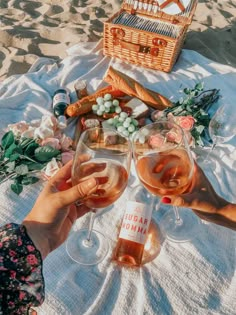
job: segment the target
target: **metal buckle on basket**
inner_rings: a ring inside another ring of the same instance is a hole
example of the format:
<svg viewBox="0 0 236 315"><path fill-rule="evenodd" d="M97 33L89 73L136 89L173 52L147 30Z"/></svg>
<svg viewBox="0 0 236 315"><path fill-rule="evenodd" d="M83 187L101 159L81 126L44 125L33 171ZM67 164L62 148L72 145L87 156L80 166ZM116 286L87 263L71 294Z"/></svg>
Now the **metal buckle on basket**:
<svg viewBox="0 0 236 315"><path fill-rule="evenodd" d="M151 47L147 46L140 46L139 51L139 53L150 53Z"/></svg>

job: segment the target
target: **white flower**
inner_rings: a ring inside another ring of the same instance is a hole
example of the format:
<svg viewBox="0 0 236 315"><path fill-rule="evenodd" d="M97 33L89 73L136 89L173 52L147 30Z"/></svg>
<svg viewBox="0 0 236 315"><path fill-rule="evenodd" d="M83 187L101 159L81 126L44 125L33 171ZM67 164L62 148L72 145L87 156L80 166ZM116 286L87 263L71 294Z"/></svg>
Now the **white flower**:
<svg viewBox="0 0 236 315"><path fill-rule="evenodd" d="M34 136L35 128L30 126L29 126L28 130L24 131L21 135L21 137L29 138L33 138Z"/></svg>
<svg viewBox="0 0 236 315"><path fill-rule="evenodd" d="M24 121L20 121L20 122L14 124L10 124L8 125L8 129L12 131L15 136L21 136L21 135L24 131L28 130L29 126L29 124Z"/></svg>
<svg viewBox="0 0 236 315"><path fill-rule="evenodd" d="M55 132L58 127L58 122L55 116L44 115L41 120L41 121L40 127L49 128L47 129L51 129Z"/></svg>
<svg viewBox="0 0 236 315"><path fill-rule="evenodd" d="M45 170L44 168L44 173L47 177L51 177L56 174L59 169L60 169L60 165L57 162L55 158L51 158L53 159L51 161L47 163Z"/></svg>
<svg viewBox="0 0 236 315"><path fill-rule="evenodd" d="M47 139L45 138L53 137L54 135L54 131L51 129L43 126L39 126L41 127L35 129L34 132L34 138Z"/></svg>

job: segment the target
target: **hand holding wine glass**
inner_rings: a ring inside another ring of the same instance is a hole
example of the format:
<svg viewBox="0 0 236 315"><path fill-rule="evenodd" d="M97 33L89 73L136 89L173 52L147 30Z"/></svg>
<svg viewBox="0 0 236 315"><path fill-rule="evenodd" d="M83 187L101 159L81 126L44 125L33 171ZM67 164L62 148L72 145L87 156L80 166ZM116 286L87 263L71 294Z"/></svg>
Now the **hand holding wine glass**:
<svg viewBox="0 0 236 315"><path fill-rule="evenodd" d="M173 122L165 121L158 121L158 122L145 126L138 131L133 139L133 146L136 169L140 180L147 190L156 196L173 195L181 194L185 192L191 184L193 173L193 169L194 165L190 150L182 129ZM181 209L180 214L178 208L174 206L174 213L169 211L164 216L160 224L166 235L171 239L177 241L188 241L194 234L193 230L194 226L198 226L199 221L195 215L186 209Z"/></svg>
<svg viewBox="0 0 236 315"><path fill-rule="evenodd" d="M114 130L99 128L90 128L83 132L77 145L76 152L73 163L72 172L72 182L73 186L86 180L92 177L96 179L98 183L98 187L84 198L77 201L78 204L82 203L88 207L92 208L89 229L82 229L72 234L66 243L68 255L76 262L86 265L92 265L101 261L107 254L109 247L108 239L102 233L93 229L95 216L103 209L111 205L121 196L127 185L131 160L131 144L129 140Z"/></svg>

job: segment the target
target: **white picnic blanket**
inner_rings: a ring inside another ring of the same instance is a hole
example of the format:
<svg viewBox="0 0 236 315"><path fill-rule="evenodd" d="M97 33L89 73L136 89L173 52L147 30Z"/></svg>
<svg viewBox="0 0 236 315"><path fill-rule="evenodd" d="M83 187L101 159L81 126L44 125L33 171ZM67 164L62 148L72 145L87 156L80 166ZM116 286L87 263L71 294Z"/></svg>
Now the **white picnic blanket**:
<svg viewBox="0 0 236 315"><path fill-rule="evenodd" d="M135 315L139 314L156 315L171 315L214 314L229 315L236 314L236 285L235 262L236 232L211 224L203 224L193 241L186 243L175 243L165 239L162 245L161 251L157 258L140 269L132 269L119 268L110 261L111 252L105 260L95 266L85 267L77 264L69 258L63 245L48 256L44 262L44 274L46 286L46 299L43 305L37 309L38 314L49 315L111 315ZM193 87L198 81L204 81L206 88L219 88L223 97L220 102L226 102L229 111L236 117L236 95L235 91L236 69L213 62L193 51L183 50L179 59L170 74L131 65L116 59L112 59L103 56L101 43L85 43L74 46L68 50L68 56L58 64L52 59L40 58L26 74L12 76L0 83L0 137L8 124L23 120L30 121L51 111L52 95L57 88L64 87L70 89L72 102L76 100L73 84L78 77L87 80L90 93L104 85L102 77L110 65L136 79L145 86L175 100L180 98L180 87ZM208 167L207 172L217 192L229 200L236 202L235 178L236 174L236 137L230 143L219 145L210 156L216 160L216 168ZM10 181L0 186L0 224L8 222L20 222L31 208L43 184L39 183L26 187L20 196L16 196L10 189ZM104 232L114 246L117 237L118 229L130 188L129 187L124 194L109 211L96 219L95 228ZM86 216L74 225L74 230L88 224L88 216ZM137 178L133 169L130 179L130 187L138 183ZM153 216L158 223L166 208L154 213ZM66 133L73 135L74 122L70 121ZM206 150L201 154L206 154Z"/></svg>

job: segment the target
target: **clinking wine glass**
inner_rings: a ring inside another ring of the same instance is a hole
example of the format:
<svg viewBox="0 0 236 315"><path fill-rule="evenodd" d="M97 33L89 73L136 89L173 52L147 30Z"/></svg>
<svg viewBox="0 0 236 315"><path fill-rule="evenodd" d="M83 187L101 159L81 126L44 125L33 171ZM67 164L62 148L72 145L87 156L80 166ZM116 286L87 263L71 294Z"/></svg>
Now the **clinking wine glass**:
<svg viewBox="0 0 236 315"><path fill-rule="evenodd" d="M109 249L109 241L101 232L93 229L94 221L97 214L107 207L111 205L121 196L127 185L132 154L131 145L130 141L125 137L117 132L110 129L100 128L91 128L86 130L82 133L77 146L72 168L72 184L75 185L91 177L97 177L106 179L103 184L100 183L97 190L83 199L76 202L84 204L92 209L91 214L89 227L75 231L70 236L66 244L66 249L69 256L78 263L85 265L93 265L102 261L107 254Z"/></svg>
<svg viewBox="0 0 236 315"><path fill-rule="evenodd" d="M220 106L213 116L209 124L209 134L213 142L211 148L208 153L205 159L204 160L204 164L208 164L210 163L210 159L209 158L214 149L218 144L226 142L230 140L235 136L236 132L236 127L234 119L234 117L230 111L227 111L226 105Z"/></svg>
<svg viewBox="0 0 236 315"><path fill-rule="evenodd" d="M167 195L176 195L184 193L190 186L193 174L194 164L190 149L181 127L174 123L166 120L167 121L159 121L141 128L133 137L133 152L137 174L140 180L146 189L153 194L160 197ZM170 240L180 242L189 241L195 234L194 229L199 227L200 221L194 213L189 209L173 207L174 211L168 211L161 220L160 225L162 230Z"/></svg>

